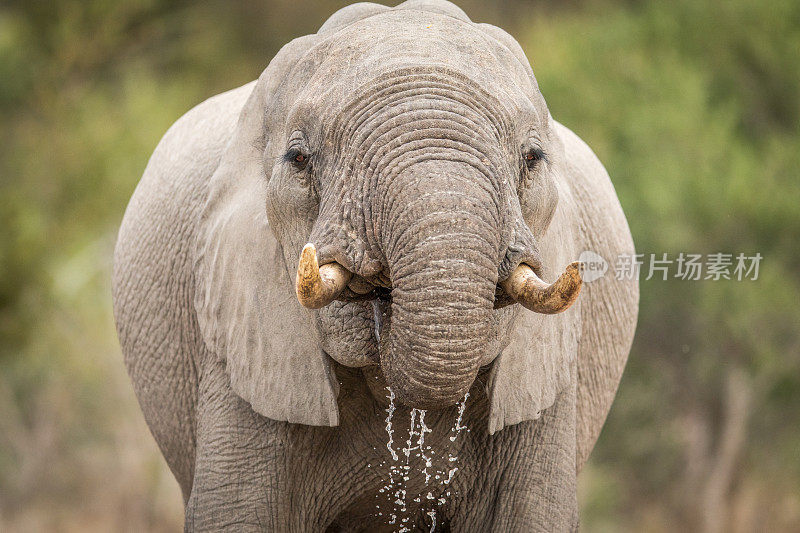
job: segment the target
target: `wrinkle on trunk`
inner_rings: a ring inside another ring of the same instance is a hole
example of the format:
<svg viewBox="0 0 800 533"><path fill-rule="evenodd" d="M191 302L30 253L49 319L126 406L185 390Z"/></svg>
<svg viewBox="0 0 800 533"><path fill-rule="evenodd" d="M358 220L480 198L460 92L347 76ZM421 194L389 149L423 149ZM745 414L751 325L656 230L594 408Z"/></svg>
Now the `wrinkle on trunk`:
<svg viewBox="0 0 800 533"><path fill-rule="evenodd" d="M491 187L487 187L487 178L467 165L451 164L434 166L428 163L412 169L408 181L414 184L411 190L402 188L403 179L396 179L391 213L387 213L390 225L386 227L384 245L392 282L392 311L388 343L381 354L381 364L388 383L402 403L416 408L441 408L455 403L465 395L475 378L489 338L497 274L499 238L496 198ZM459 172L456 180L444 172Z"/></svg>

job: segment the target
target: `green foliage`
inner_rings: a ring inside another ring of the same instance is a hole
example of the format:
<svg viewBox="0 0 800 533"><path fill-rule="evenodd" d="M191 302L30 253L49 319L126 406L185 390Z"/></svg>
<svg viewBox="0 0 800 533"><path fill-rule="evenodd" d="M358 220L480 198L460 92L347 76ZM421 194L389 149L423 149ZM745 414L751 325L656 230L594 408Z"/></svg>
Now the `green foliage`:
<svg viewBox="0 0 800 533"><path fill-rule="evenodd" d="M712 528L717 515L743 529L800 529L800 337L800 277L795 266L800 262L800 61L800 4L793 0L747 1L540 2L534 10L521 0L495 5L474 1L461 3L469 15L507 28L525 48L554 116L584 138L604 162L616 186L640 253L762 253L759 281L642 281L640 325L618 399L581 483L584 526L589 530ZM158 139L174 120L202 99L256 78L283 42L314 30L345 1L169 2L162 0L13 2L0 6L0 357L0 523L31 530L63 523L151 529L180 520L175 491L144 428L122 368L114 335L108 287L113 239L127 201ZM103 503L82 514L73 511L74 502L94 498ZM172 493L171 508L155 496ZM113 484L108 477L136 480Z"/></svg>

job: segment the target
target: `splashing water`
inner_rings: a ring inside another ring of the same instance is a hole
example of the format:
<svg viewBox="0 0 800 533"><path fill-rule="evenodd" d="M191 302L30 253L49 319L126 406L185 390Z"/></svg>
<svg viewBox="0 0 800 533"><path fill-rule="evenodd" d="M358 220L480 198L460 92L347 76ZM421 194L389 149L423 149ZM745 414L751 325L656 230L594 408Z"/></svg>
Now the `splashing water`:
<svg viewBox="0 0 800 533"><path fill-rule="evenodd" d="M393 450L393 438L392 417L395 410L394 399L395 401L395 395L391 388L387 387L389 394L390 403L386 411L387 412L386 423L386 430L388 434L388 440L387 447L392 457L393 461L397 461L398 459L397 453Z"/></svg>
<svg viewBox="0 0 800 533"><path fill-rule="evenodd" d="M448 473L448 478L442 483L446 485L451 482L454 475L458 469L458 467L453 467L455 468L450 469Z"/></svg>
<svg viewBox="0 0 800 533"><path fill-rule="evenodd" d="M456 439L462 430L467 429L467 427L461 425L461 424L466 406L467 400L469 396L469 392L467 392L464 397L462 401L458 405L458 416L454 427L451 431L455 432L455 435L450 437L451 442L455 442Z"/></svg>
<svg viewBox="0 0 800 533"><path fill-rule="evenodd" d="M436 480L444 491L438 498L429 490L423 499L432 503L436 506L425 513L431 520L430 532L434 532L437 524L436 508L444 505L451 493L450 489L444 490L450 484L459 468L455 466L441 470L429 471L433 466L432 456L437 455L431 446L425 444L426 433L434 432L425 423L426 410L412 409L410 413L409 435L402 453L405 457L404 464L398 464L400 457L394 447L392 419L395 411L395 393L387 386L389 394L389 405L387 409L386 428L388 437L387 448L390 452L392 464L389 465L389 481L378 492L386 494L393 505L392 513L388 513L388 524L398 526L397 533L403 533L411 531L408 526L411 515L407 514L407 492L406 483L410 478L412 458L412 452L416 451L415 456L421 460L423 465L421 472L425 478L425 487L429 486L432 478ZM458 416L451 430L450 442L455 442L463 430L469 431L466 425L462 425L464 414L469 393L458 403ZM458 456L448 452L447 459L448 463L456 463ZM421 495L413 498L413 502L422 503ZM383 516L380 504L376 504L378 515Z"/></svg>
<svg viewBox="0 0 800 533"><path fill-rule="evenodd" d="M412 409L410 416L411 416L409 430L409 436L407 442L407 446L402 450L406 458L406 465L408 465L410 460L411 451L417 448L412 446L413 437L416 433L415 429L415 425L417 414L420 411L417 409Z"/></svg>
<svg viewBox="0 0 800 533"><path fill-rule="evenodd" d="M424 467L422 471L425 477L425 483L427 486L432 475L427 471L432 465L432 460L430 455L426 455L424 442L425 438L425 433L430 433L433 431L427 427L425 423L425 417L426 411L421 409L419 416L419 422L420 426L419 433L419 438L417 447L419 450L419 454L424 463Z"/></svg>
<svg viewBox="0 0 800 533"><path fill-rule="evenodd" d="M375 338L379 345L380 341L381 333L380 333L382 322L382 314L379 303L377 299L373 299L372 301L374 324L374 328Z"/></svg>
<svg viewBox="0 0 800 533"><path fill-rule="evenodd" d="M436 514L435 510L430 510L427 514L431 519L432 523L431 524L431 529L430 527L429 533L434 533L436 526Z"/></svg>
<svg viewBox="0 0 800 533"><path fill-rule="evenodd" d="M398 465L399 457L393 446L394 442L393 438L394 432L392 421L395 410L395 394L391 388L387 387L389 395L389 405L386 410L387 414L385 427L388 437L388 441L386 446L390 454L392 464L389 465L389 481L378 492L386 494L394 505L392 511L389 515L389 525L401 525L400 531L409 531L403 524L407 521L407 517L401 516L406 510L406 502L405 504L406 491L403 487L404 481L408 479L407 472L410 467L406 465ZM376 507L379 516L384 515L378 503Z"/></svg>

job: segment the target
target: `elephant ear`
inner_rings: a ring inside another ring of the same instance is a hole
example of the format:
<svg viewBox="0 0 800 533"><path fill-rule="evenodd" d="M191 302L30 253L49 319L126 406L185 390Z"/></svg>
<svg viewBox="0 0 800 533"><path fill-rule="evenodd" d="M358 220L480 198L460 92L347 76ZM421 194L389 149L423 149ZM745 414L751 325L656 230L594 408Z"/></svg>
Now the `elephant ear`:
<svg viewBox="0 0 800 533"><path fill-rule="evenodd" d="M293 278L286 266L281 246L272 232L265 210L266 181L263 154L268 135L265 128L265 110L272 108L273 95L292 59L308 47L310 36L293 41L280 52L261 76L241 112L236 130L223 155L219 167L210 179L197 242L195 264L196 290L194 302L201 333L207 348L226 363L232 389L262 415L275 420L314 425L338 425L338 385L328 357L322 350L311 312L301 306L295 297Z"/></svg>
<svg viewBox="0 0 800 533"><path fill-rule="evenodd" d="M560 392L566 389L576 377L576 360L581 328L580 311L581 297L569 309L560 314L552 315L539 314L520 307L511 326L511 338L509 343L494 362L489 378L490 404L488 431L493 434L507 426L530 420L538 419L542 411L552 406ZM577 258L576 243L574 237L574 201L570 191L563 180L557 180L558 205L549 227L540 240L540 251L544 265L543 278L547 281L555 280L565 266Z"/></svg>

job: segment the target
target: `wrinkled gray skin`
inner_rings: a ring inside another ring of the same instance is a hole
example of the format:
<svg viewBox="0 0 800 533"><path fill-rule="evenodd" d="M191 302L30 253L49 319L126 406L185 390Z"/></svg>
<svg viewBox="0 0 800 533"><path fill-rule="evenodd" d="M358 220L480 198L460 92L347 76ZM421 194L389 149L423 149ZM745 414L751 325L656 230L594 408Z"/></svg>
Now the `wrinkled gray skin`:
<svg viewBox="0 0 800 533"><path fill-rule="evenodd" d="M335 13L317 33L287 43L256 82L209 99L182 117L160 142L127 209L116 250L113 286L116 319L127 366L147 422L184 494L188 530L375 531L395 529L375 509L393 507L378 491L388 477L385 423L386 384L396 392L395 448L407 440L409 406L426 408L435 469L448 471L447 454L457 455L459 470L449 487L437 481L428 486L416 467L406 484L411 529L429 529L430 500L412 501L418 495L452 493L436 514L440 531L558 531L577 527L576 476L593 446L612 402L635 328L638 286L609 276L585 285L577 303L560 315L543 316L514 305L494 309L505 296L496 287L522 261L550 282L585 248L610 259L634 251L628 227L607 174L586 144L550 116L523 51L511 37L494 26L472 23L458 7L440 0L409 1L395 8L359 3ZM378 289L360 301L349 288L338 301L316 312L301 307L293 293L293 279L304 243L316 243L320 264L336 261ZM469 390L465 419L471 431L450 442L457 402ZM528 163L524 157L538 149L546 156ZM300 153L307 158L304 166L292 160Z"/></svg>

